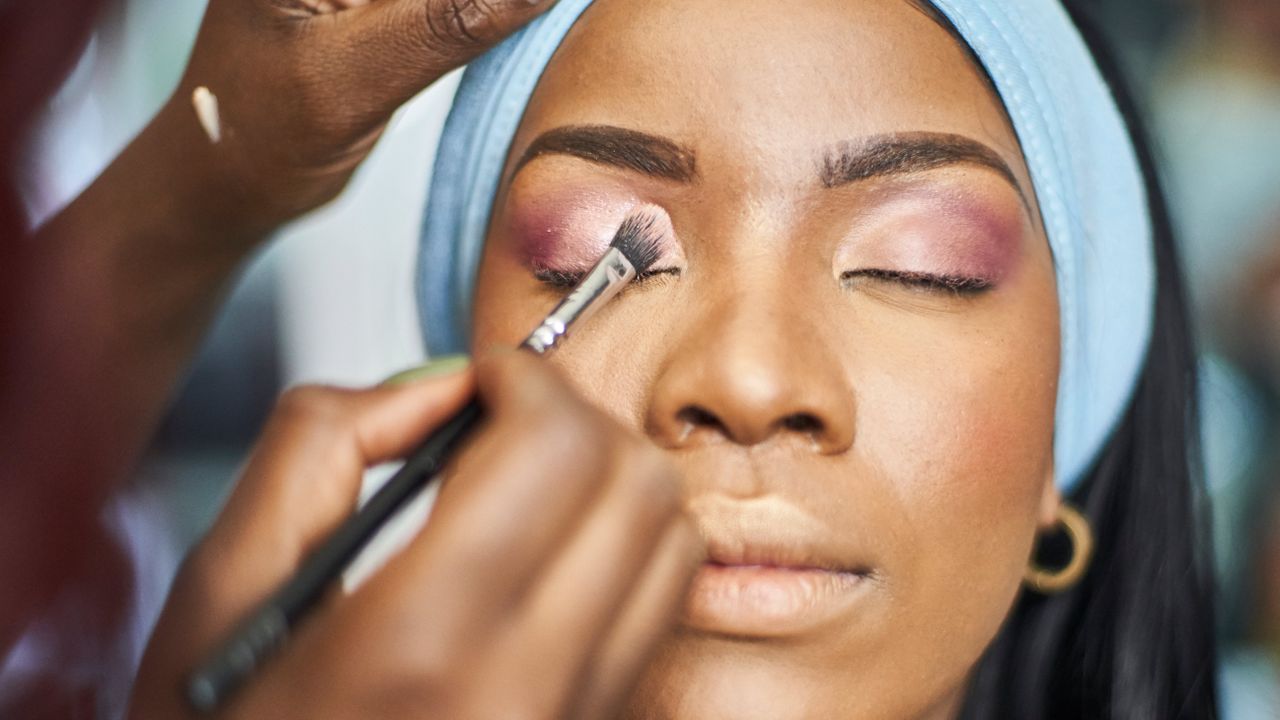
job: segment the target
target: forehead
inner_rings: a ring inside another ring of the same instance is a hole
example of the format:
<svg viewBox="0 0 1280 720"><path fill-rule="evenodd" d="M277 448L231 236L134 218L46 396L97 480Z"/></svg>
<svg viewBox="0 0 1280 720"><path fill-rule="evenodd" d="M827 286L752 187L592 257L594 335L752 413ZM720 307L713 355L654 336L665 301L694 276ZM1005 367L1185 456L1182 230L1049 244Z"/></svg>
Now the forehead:
<svg viewBox="0 0 1280 720"><path fill-rule="evenodd" d="M908 131L930 131L965 135L993 147L1026 183L1026 173L1015 137L999 101L956 38L907 0L596 0L558 49L532 98L514 148L518 149L540 132L559 125L592 123L611 124L666 135L697 148L701 166L712 171L716 162L780 172L801 162L811 171L814 156L821 148L865 136Z"/></svg>

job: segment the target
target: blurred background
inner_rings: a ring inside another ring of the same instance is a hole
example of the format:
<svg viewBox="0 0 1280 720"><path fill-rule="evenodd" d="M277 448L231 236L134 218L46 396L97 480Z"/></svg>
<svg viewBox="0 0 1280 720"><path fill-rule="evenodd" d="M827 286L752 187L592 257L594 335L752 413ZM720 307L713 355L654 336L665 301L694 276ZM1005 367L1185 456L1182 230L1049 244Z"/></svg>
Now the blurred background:
<svg viewBox="0 0 1280 720"><path fill-rule="evenodd" d="M1181 242L1201 350L1205 469L1214 503L1216 551L1222 592L1219 625L1224 641L1222 684L1226 720L1280 719L1280 431L1276 422L1280 380L1280 0L1093 0L1148 113ZM423 359L413 295L414 247L437 137L457 79L447 79L405 107L351 187L337 202L283 230L279 238L244 269L132 487L113 507L113 526L139 569L134 607L113 674L128 678L181 555L212 519L279 390L300 381L370 384ZM86 186L160 107L178 81L202 14L204 0L120 0L96 27L86 51L48 109L20 180L23 201L35 222L49 216ZM0 662L0 674L10 679L41 667L34 636ZM91 678L101 663L86 649L83 672Z"/></svg>

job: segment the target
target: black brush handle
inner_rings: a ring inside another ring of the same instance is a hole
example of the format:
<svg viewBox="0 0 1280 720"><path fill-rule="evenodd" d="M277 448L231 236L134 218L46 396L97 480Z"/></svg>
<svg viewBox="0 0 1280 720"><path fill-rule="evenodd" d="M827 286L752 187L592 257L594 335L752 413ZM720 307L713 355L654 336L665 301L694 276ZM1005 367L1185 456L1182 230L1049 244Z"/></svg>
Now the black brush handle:
<svg viewBox="0 0 1280 720"><path fill-rule="evenodd" d="M204 662L189 678L186 690L190 706L201 712L211 712L226 700L260 664L277 650L294 626L311 610L357 555L386 522L437 475L459 446L479 423L483 414L478 399L474 398L428 437L408 459L401 469L319 547L309 555L294 576L237 628L228 641Z"/></svg>

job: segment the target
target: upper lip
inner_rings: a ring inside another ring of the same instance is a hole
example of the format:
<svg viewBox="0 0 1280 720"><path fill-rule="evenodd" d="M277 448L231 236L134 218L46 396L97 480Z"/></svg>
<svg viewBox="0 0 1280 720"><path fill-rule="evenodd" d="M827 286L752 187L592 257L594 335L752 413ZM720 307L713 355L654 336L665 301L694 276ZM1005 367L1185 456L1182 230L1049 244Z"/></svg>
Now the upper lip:
<svg viewBox="0 0 1280 720"><path fill-rule="evenodd" d="M862 574L869 574L868 564L853 559L854 553L837 549L832 543L836 536L821 523L793 505L775 497L735 500L715 496L695 499L691 503L691 510L706 543L708 563L730 566L754 566Z"/></svg>
<svg viewBox="0 0 1280 720"><path fill-rule="evenodd" d="M729 566L751 566L772 567L801 570L818 570L836 572L855 572L854 568L842 565L806 547L772 542L768 540L735 538L707 537L707 561L715 564Z"/></svg>

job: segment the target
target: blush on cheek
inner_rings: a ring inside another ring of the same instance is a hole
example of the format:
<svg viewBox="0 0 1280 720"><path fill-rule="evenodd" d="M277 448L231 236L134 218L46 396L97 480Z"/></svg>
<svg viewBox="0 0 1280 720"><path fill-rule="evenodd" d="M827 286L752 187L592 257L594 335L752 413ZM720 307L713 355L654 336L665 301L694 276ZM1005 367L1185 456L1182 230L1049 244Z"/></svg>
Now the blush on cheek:
<svg viewBox="0 0 1280 720"><path fill-rule="evenodd" d="M607 249L619 225L636 202L634 198L589 191L585 192L556 192L513 197L508 228L519 258L529 269L580 272L588 270Z"/></svg>

